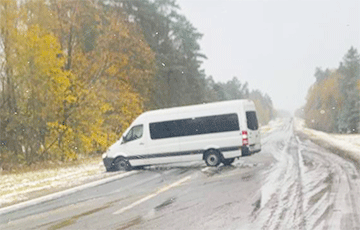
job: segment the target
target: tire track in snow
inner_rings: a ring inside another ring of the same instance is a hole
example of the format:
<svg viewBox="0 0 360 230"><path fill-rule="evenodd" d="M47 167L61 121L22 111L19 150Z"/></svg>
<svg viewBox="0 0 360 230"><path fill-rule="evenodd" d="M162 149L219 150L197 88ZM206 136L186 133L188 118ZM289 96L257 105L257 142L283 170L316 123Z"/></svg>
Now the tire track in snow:
<svg viewBox="0 0 360 230"><path fill-rule="evenodd" d="M269 145L267 149L271 149L271 153L277 161L266 175L266 181L262 188L261 197L261 206L253 222L258 228L269 229L303 229L303 205L301 180L294 180L294 178L301 177L297 148L290 124L289 122L287 125L282 127L281 132L277 132L276 135L272 136L272 140L268 140Z"/></svg>
<svg viewBox="0 0 360 230"><path fill-rule="evenodd" d="M264 175L265 179L261 194L261 204L259 209L253 212L252 217L252 223L258 229L359 229L359 205L356 198L360 196L360 189L359 176L358 172L353 164L336 155L329 153L324 149L308 141L302 142L298 137L294 135L290 121L285 128L285 125L266 138L266 142L263 144L271 153L277 162Z"/></svg>

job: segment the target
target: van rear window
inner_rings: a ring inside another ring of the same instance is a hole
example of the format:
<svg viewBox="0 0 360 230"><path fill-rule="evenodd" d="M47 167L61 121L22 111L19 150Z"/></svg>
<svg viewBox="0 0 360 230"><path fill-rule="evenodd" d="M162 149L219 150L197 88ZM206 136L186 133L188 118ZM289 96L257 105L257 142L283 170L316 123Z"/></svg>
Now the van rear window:
<svg viewBox="0 0 360 230"><path fill-rule="evenodd" d="M258 122L257 118L256 113L255 111L248 111L247 113L246 111L247 125L250 130L257 130L258 128Z"/></svg>
<svg viewBox="0 0 360 230"><path fill-rule="evenodd" d="M217 115L213 116L199 117L184 119L168 121L162 122L150 123L150 133L151 139L158 139L175 137L196 135L222 132L235 131L240 130L238 118L237 114L226 114L222 115Z"/></svg>

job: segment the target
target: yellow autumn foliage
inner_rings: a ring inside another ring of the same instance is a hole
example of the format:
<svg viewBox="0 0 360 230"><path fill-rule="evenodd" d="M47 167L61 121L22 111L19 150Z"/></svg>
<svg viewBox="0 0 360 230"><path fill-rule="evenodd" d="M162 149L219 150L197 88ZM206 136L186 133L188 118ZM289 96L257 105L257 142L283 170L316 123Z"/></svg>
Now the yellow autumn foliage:
<svg viewBox="0 0 360 230"><path fill-rule="evenodd" d="M315 83L309 90L307 97L307 102L305 108L305 121L307 126L313 128L330 132L334 130L336 125L334 121L343 100L340 93L339 85L340 75L336 71L332 71L330 76L320 82Z"/></svg>
<svg viewBox="0 0 360 230"><path fill-rule="evenodd" d="M7 17L10 21L0 20L0 33L5 31L9 42L5 44L2 58L7 60L4 69L8 71L7 76L12 84L7 93L11 94L14 101L16 100L16 113L3 113L0 109L0 119L11 118L11 122L6 128L6 132L17 134L11 140L14 147L3 154L0 149L0 161L9 161L10 156L15 156L17 162L30 164L36 161L54 159L73 160L82 155L101 153L118 138L127 127L143 110L143 99L135 89L135 85L144 86L151 80L154 69L154 55L144 40L143 36L137 26L126 22L123 15L117 12L105 13L87 1L71 1L61 0L57 1L33 0L22 2L0 0L0 6L11 6L8 11L0 11L0 18ZM92 41L82 35L88 24L94 22L89 20L96 20ZM94 46L90 49L85 47L86 41ZM89 9L93 14L94 18L87 17ZM11 87L16 86L14 95ZM147 91L146 87L136 89Z"/></svg>

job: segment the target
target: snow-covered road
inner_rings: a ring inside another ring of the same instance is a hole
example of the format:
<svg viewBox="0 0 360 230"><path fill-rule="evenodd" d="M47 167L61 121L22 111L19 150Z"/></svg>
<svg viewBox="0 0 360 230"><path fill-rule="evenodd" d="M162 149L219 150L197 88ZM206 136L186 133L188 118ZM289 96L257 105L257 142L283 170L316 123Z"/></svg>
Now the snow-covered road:
<svg viewBox="0 0 360 230"><path fill-rule="evenodd" d="M360 188L359 173L353 163L340 157L317 145L308 140L302 140L293 134L293 125L284 123L283 127L265 138L266 150L272 154L276 161L269 171L266 171L264 177L264 184L261 189L261 196L260 200L261 206L253 216L253 224L259 229L358 229L360 226L359 216L360 212L359 206Z"/></svg>
<svg viewBox="0 0 360 230"><path fill-rule="evenodd" d="M332 152L326 148L320 146L307 139L307 135L300 135L301 130L294 131L293 121L289 118L273 122L268 126L262 128L262 152L236 160L232 166L207 167L201 162L152 166L120 178L47 201L7 212L0 215L0 229L142 229L294 229L360 229L360 175L355 163Z"/></svg>

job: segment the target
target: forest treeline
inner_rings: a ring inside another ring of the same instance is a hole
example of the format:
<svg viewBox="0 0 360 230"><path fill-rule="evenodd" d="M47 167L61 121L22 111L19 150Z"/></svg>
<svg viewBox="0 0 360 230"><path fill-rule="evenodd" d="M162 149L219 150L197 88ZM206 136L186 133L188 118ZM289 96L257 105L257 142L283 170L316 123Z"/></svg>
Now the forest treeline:
<svg viewBox="0 0 360 230"><path fill-rule="evenodd" d="M258 109L260 122L265 124L275 115L270 97L257 90L250 91L246 83L241 83L236 77L226 83L216 82L201 69L201 63L206 57L200 51L199 41L202 36L180 12L175 0L87 0L79 1L57 0L0 0L0 167L6 170L15 165L30 164L51 160L60 160L65 161L77 159L81 155L101 153L118 138L136 116L146 110L232 99L250 98L254 100Z"/></svg>
<svg viewBox="0 0 360 230"><path fill-rule="evenodd" d="M327 132L338 133L360 133L360 57L358 51L352 46L345 55L342 61L337 69L326 69L316 68L315 75L316 81L309 90L308 92L306 105L304 106L302 115L305 119L307 126L312 128Z"/></svg>

